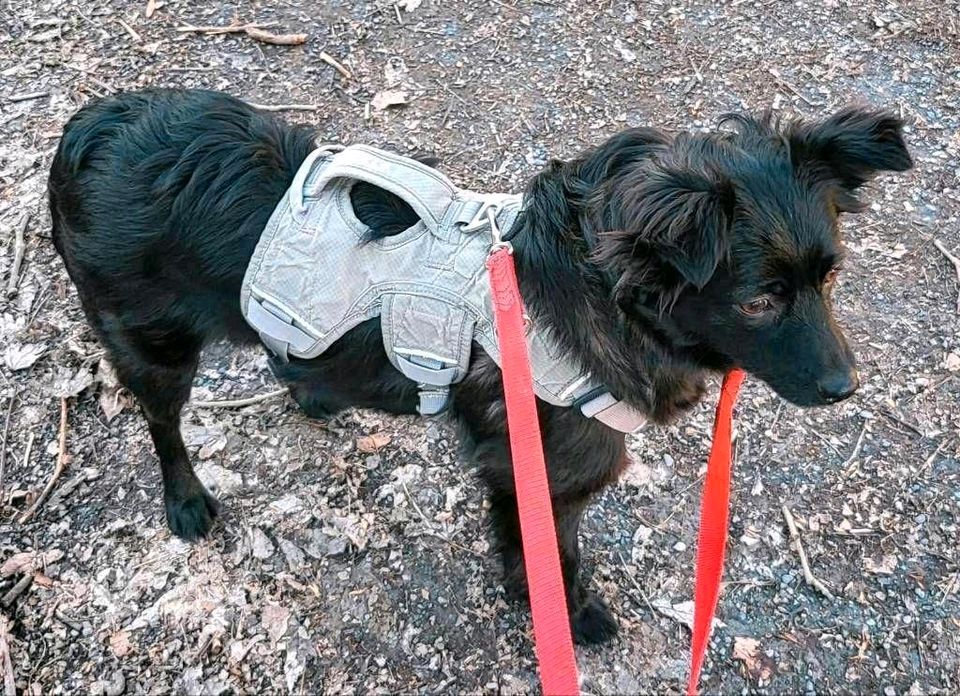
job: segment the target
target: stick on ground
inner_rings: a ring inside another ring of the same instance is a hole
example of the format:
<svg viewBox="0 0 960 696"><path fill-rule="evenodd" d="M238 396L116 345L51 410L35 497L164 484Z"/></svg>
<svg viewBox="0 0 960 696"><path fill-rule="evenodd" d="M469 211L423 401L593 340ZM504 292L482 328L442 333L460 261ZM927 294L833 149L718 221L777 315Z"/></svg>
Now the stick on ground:
<svg viewBox="0 0 960 696"><path fill-rule="evenodd" d="M0 616L0 668L3 672L4 696L16 696L16 689L15 676L10 648L8 640L9 635L8 619L4 616Z"/></svg>
<svg viewBox="0 0 960 696"><path fill-rule="evenodd" d="M290 390L285 387L269 392L242 399L232 400L210 401L193 401L188 404L195 408L213 409L220 408L238 408L258 403L287 394Z"/></svg>
<svg viewBox="0 0 960 696"><path fill-rule="evenodd" d="M795 549L799 556L805 581L810 585L827 597L832 599L834 596L824 583L815 577L810 568L809 564L796 523L791 512L787 506L783 504L782 512L787 524L791 541L791 546Z"/></svg>
<svg viewBox="0 0 960 696"><path fill-rule="evenodd" d="M48 496L66 467L68 457L66 451L66 444L68 405L67 397L61 397L59 436L59 449L55 469L41 494L33 504L18 520L19 524L24 524L32 517Z"/></svg>
<svg viewBox="0 0 960 696"><path fill-rule="evenodd" d="M249 27L244 31L247 35L256 40L265 43L275 45L299 45L305 43L307 39L307 35L302 33L286 34L276 34L254 27Z"/></svg>
<svg viewBox="0 0 960 696"><path fill-rule="evenodd" d="M13 258L8 279L7 290L7 296L10 297L16 294L18 285L20 272L25 252L25 233L29 220L29 213L24 212L18 225L15 234Z"/></svg>
<svg viewBox="0 0 960 696"><path fill-rule="evenodd" d="M861 449L866 432L867 425L865 421L864 423L857 441L853 450L849 457L843 463L840 468L845 470L857 457Z"/></svg>
<svg viewBox="0 0 960 696"><path fill-rule="evenodd" d="M953 265L957 276L958 286L958 292L956 304L956 311L960 314L960 258L952 253L938 240L934 240L934 245Z"/></svg>
<svg viewBox="0 0 960 696"><path fill-rule="evenodd" d="M232 33L245 33L250 29L263 29L277 25L276 21L267 23L234 24L226 26L203 26L185 25L177 27L177 31L183 33L201 33L213 35Z"/></svg>
<svg viewBox="0 0 960 696"><path fill-rule="evenodd" d="M330 55L324 51L320 51L319 58L339 72L344 77L347 79L351 79L352 77L351 73L338 61Z"/></svg>
<svg viewBox="0 0 960 696"><path fill-rule="evenodd" d="M7 444L13 408L14 404L18 397L16 386L9 399L3 432L0 438L0 511L2 511L6 503L6 495L4 491L4 483L5 473Z"/></svg>
<svg viewBox="0 0 960 696"><path fill-rule="evenodd" d="M33 583L33 573L26 573L0 600L0 606L9 607L17 598L21 594Z"/></svg>

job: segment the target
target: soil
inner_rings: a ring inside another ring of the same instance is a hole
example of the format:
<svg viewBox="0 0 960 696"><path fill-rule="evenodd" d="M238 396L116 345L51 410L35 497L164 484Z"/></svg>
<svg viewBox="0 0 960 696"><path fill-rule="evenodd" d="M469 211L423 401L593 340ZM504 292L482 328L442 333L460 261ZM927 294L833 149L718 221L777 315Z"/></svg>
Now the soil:
<svg viewBox="0 0 960 696"><path fill-rule="evenodd" d="M434 152L457 183L481 190L516 190L551 157L570 156L627 126L652 125L672 130L710 128L725 111L774 112L818 119L851 102L888 106L904 118L916 168L903 176L883 176L872 188L868 210L844 222L849 258L838 293L839 314L860 359L863 386L854 399L834 408L804 411L785 404L758 380L748 380L741 401L726 580L701 689L711 693L946 693L960 690L960 567L957 514L960 507L960 328L957 272L941 249L960 255L960 5L955 1L733 1L407 0L400 2L154 2L148 3L5 0L0 10L0 294L6 290L24 215L26 253L12 294L0 296L0 418L3 458L0 503L0 654L6 642L18 693L149 693L531 692L538 688L527 610L507 602L489 546L482 489L457 454L456 436L447 423L352 411L326 423L307 420L284 395L241 408L187 408L183 427L198 467L224 504L222 518L209 541L190 545L170 536L164 521L157 463L144 421L111 377L51 241L43 186L65 119L94 96L151 85L217 88L262 105L304 105L281 116L319 125L324 139ZM712 397L683 421L630 440L636 460L619 485L602 495L587 514L582 547L595 584L620 618L620 636L607 646L577 650L585 693L677 692L685 681L698 499L711 426ZM205 356L193 399L236 399L276 390L262 354L215 346ZM270 45L242 32L209 34L180 27L264 23L266 32L307 34L303 45ZM39 496L58 461L61 398L67 398L64 471L30 520L18 521ZM812 571L831 597L806 582L784 521L783 506L792 511Z"/></svg>

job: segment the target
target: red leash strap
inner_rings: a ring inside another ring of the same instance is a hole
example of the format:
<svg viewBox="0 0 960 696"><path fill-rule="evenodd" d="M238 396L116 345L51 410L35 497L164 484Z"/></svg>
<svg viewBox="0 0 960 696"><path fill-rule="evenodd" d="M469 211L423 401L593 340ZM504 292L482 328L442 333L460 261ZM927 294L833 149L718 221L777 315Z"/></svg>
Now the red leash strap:
<svg viewBox="0 0 960 696"><path fill-rule="evenodd" d="M739 370L732 370L724 379L716 413L712 444L703 492L696 561L694 625L691 642L691 667L687 689L688 696L695 696L720 590L727 537L732 449L732 418L734 405L745 374Z"/></svg>
<svg viewBox="0 0 960 696"><path fill-rule="evenodd" d="M486 261L490 279L501 362L510 443L526 573L540 675L544 694L549 696L579 694L578 678L558 549L556 532L526 341L521 300L512 256L509 249L501 246L493 251Z"/></svg>

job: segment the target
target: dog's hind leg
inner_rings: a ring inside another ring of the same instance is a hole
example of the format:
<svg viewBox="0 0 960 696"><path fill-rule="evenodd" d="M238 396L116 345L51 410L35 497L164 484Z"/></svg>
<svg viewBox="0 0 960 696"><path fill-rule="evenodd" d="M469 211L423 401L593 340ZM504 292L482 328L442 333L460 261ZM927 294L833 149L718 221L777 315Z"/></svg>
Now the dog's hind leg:
<svg viewBox="0 0 960 696"><path fill-rule="evenodd" d="M175 535L190 540L207 535L219 509L216 499L207 492L193 470L180 430L180 413L189 396L201 349L201 342L186 332L150 329L127 331L115 325L107 317L99 316L96 323L120 382L136 396L146 419L161 467L166 515L169 527Z"/></svg>

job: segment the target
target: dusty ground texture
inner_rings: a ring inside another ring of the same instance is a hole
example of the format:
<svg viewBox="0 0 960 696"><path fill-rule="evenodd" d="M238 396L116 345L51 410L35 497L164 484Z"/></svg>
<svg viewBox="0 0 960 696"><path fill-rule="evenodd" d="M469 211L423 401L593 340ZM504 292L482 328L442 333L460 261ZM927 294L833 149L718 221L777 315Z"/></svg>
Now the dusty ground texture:
<svg viewBox="0 0 960 696"><path fill-rule="evenodd" d="M0 277L5 292L23 214L26 252L14 295L0 299L0 420L4 457L0 523L2 618L17 689L26 693L261 692L531 691L537 687L527 612L506 604L488 548L483 497L447 425L364 412L311 423L283 396L240 409L188 409L183 424L197 463L224 503L223 519L210 541L190 546L170 537L164 523L156 459L136 407L112 384L51 241L43 188L61 126L72 112L96 95L153 84L219 88L258 103L317 105L284 117L317 123L326 139L435 151L456 182L481 189L515 190L551 156L569 155L629 125L706 128L724 111L765 109L817 118L852 100L887 105L904 116L918 167L906 176L885 178L873 188L871 209L845 224L850 255L837 302L860 358L864 385L855 399L837 408L805 412L783 404L763 385L750 380L742 397L727 579L703 685L705 692L956 692L960 687L960 563L958 558L960 343L956 272L934 241L959 254L960 11L956 2L770 2L513 0L367 2L157 2L150 18L141 3L2 0L0 12ZM681 621L691 590L695 522L712 409L708 403L674 427L650 431L631 444L638 460L620 485L605 494L588 513L583 543L597 585L620 618L621 636L609 646L577 651L586 691L598 694L677 690L685 673L688 630ZM261 355L217 347L205 357L194 399L240 398L276 389ZM228 25L235 22L277 23L269 31L307 33L303 46L268 46L243 33L216 35L177 31L183 25ZM66 469L32 519L19 523L55 469L61 396L67 396ZM834 595L829 598L806 585L780 509L792 509L813 572ZM341 63L346 76L322 59L322 51Z"/></svg>

